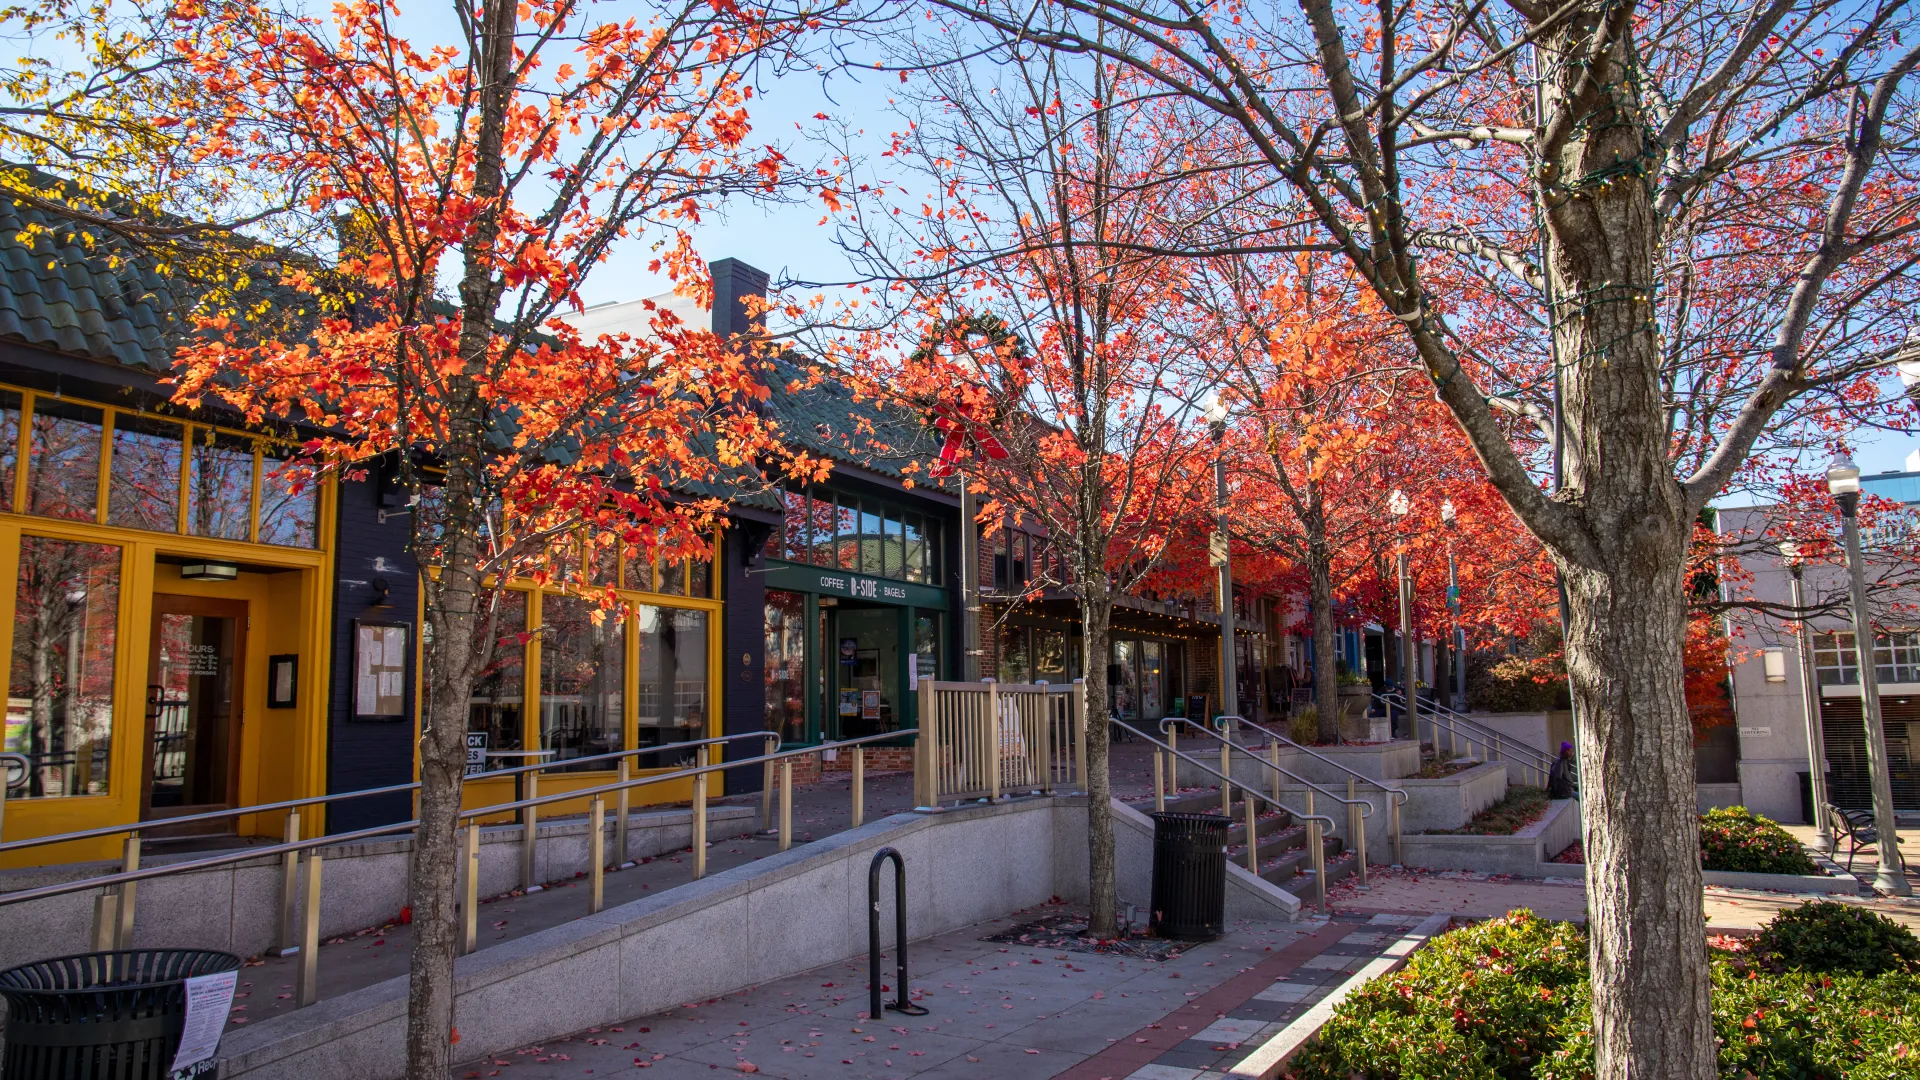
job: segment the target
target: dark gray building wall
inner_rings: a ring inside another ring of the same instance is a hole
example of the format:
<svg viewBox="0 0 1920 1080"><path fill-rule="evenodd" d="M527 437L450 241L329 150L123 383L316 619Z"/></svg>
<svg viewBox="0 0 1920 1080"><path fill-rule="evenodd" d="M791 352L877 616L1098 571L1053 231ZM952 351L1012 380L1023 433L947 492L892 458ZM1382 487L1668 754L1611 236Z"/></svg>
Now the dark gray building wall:
<svg viewBox="0 0 1920 1080"><path fill-rule="evenodd" d="M415 725L410 720L356 721L352 719L356 621L403 623L409 627L409 643L416 651L419 643L417 567L406 548L410 533L410 517L393 515L383 524L378 520L377 473L365 480L343 482L340 488L332 624L332 662L329 680L327 791L331 794L406 783L413 779ZM403 793L342 801L329 806L327 830L337 833L411 818L411 794ZM406 682L406 716L415 715L415 680L410 672ZM381 579L387 584L386 600L379 602L374 583Z"/></svg>
<svg viewBox="0 0 1920 1080"><path fill-rule="evenodd" d="M765 640L764 611L766 588L760 549L769 526L738 520L725 531L722 548L718 555L723 564L720 578L724 603L721 667L723 675L723 733L731 735L759 731L765 728L765 686L763 673ZM758 791L762 787L763 771L759 766L729 771L724 788L727 794ZM757 756L765 751L762 745L749 740L726 744L727 761Z"/></svg>

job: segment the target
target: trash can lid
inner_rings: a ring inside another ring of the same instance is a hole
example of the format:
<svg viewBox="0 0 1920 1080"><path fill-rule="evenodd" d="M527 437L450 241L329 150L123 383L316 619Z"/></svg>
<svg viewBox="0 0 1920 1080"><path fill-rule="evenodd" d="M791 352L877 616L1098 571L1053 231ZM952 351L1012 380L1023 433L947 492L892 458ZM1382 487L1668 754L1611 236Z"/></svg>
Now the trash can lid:
<svg viewBox="0 0 1920 1080"><path fill-rule="evenodd" d="M212 950L161 948L82 953L40 960L0 971L0 992L25 992L39 994L67 994L92 993L103 989L134 990L176 983L192 977L239 970L243 960L234 954Z"/></svg>

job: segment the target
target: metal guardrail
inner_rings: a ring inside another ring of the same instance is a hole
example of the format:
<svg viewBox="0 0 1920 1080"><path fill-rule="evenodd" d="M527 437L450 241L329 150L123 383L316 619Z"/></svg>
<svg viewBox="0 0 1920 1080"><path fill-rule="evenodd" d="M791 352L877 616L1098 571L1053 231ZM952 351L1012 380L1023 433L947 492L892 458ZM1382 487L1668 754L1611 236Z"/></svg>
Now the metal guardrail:
<svg viewBox="0 0 1920 1080"><path fill-rule="evenodd" d="M532 873L537 863L538 807L585 798L589 800L589 915L603 908L605 861L604 795L615 794L624 808L632 789L684 779L694 781L692 845L695 879L706 874L706 787L710 774L754 765L779 766L779 843L784 852L792 843L792 764L795 759L825 751L852 750L854 777L852 800L854 825L862 823L864 804L864 749L867 744L916 737L916 731L906 730L769 753L736 761L708 762L712 745L743 739L761 739L777 747L777 733L750 733L595 756L624 758L638 752L694 749L695 766L635 777L625 773L612 782L542 796L537 792L515 800L462 811L462 953L477 949L479 818L517 810L526 811L522 821L523 885L537 891ZM130 839L121 872L0 894L0 907L97 889L93 946L100 951L131 948L137 882L276 856L284 859L277 955L297 955L296 1007L317 1001L317 959L323 856L318 849L416 830L418 819L302 840L297 837L297 810L292 810L287 841L159 866L139 867L138 836ZM479 774L475 778L537 773L539 769L573 765L589 759L577 758ZM318 801L417 788L417 783L294 802L308 805ZM86 835L108 835L181 819L163 819L114 829L86 831ZM624 858L625 815L617 829ZM263 813L263 807L248 807L232 813ZM13 847L35 846L23 841Z"/></svg>
<svg viewBox="0 0 1920 1080"><path fill-rule="evenodd" d="M1410 796L1406 790L1361 773L1307 746L1298 743L1265 726L1242 717L1235 717L1240 724L1266 736L1271 760L1262 758L1251 750L1226 738L1224 742L1276 772L1276 786L1280 776L1296 779L1305 784L1311 784L1278 764L1279 745L1291 747L1347 776L1347 794L1345 799L1333 796L1338 801L1350 804L1357 802L1367 808L1360 821L1370 820L1374 810L1371 800L1359 799L1357 786L1363 784L1379 790L1386 799L1388 810L1388 829L1395 866L1402 862L1401 808ZM1356 845L1364 856L1364 825L1351 820L1351 808L1349 827L1358 837ZM1360 884L1366 885L1366 871L1360 871ZM1216 723L1230 719L1222 716Z"/></svg>
<svg viewBox="0 0 1920 1080"><path fill-rule="evenodd" d="M1449 733L1449 751L1458 754L1461 740L1466 742L1468 752L1472 753L1477 742L1486 760L1505 762L1510 759L1521 768L1523 779L1529 770L1535 775L1538 786L1545 787L1553 762L1552 757L1539 749L1517 741L1447 707L1422 701L1418 721L1434 725L1435 730L1434 745L1437 752L1440 745L1438 733L1443 729ZM1406 709L1404 696L1397 692L1372 695L1373 699L1389 709Z"/></svg>
<svg viewBox="0 0 1920 1080"><path fill-rule="evenodd" d="M1164 810L1164 768L1161 752L1188 763L1222 781L1223 788L1238 787L1242 791L1246 814L1248 870L1259 877L1256 798L1305 822L1307 831L1307 847L1313 870L1317 906L1324 914L1327 910L1324 849L1322 826L1331 831L1335 823L1331 817L1312 812L1312 789L1307 790L1307 811L1303 812L1257 789L1237 781L1152 735L1120 719L1110 717L1108 723L1143 738L1156 747L1154 769L1156 810Z"/></svg>
<svg viewBox="0 0 1920 1080"><path fill-rule="evenodd" d="M1161 721L1162 733L1171 734L1171 726L1183 724L1199 731L1219 743L1220 772L1231 775L1232 753L1238 751L1273 773L1272 779L1275 799L1281 797L1282 780L1290 780L1303 787L1310 810L1315 792L1346 807L1348 833L1356 853L1359 883L1363 888L1367 886L1365 821L1372 818L1375 808L1372 801L1358 798L1353 779L1349 778L1346 797L1330 789L1286 769L1277 762L1277 747L1271 743L1273 760L1261 757L1209 726L1177 718L1168 718ZM1245 723L1244 718L1223 715L1212 722L1221 729L1227 730L1230 722ZM1223 812L1230 812L1231 791L1222 787Z"/></svg>

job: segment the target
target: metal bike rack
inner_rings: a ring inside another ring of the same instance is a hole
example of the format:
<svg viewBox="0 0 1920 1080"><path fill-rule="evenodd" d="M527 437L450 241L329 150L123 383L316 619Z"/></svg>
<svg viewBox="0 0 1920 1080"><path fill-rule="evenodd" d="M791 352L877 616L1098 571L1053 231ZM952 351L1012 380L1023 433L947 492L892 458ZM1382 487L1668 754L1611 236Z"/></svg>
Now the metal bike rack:
<svg viewBox="0 0 1920 1080"><path fill-rule="evenodd" d="M877 1021L883 1016L879 926L879 882L882 863L891 858L895 869L896 905L896 1000L883 1008L914 1016L926 1015L929 1010L908 1001L907 933L904 859L893 847L884 847L873 856L869 872L870 1020Z"/></svg>

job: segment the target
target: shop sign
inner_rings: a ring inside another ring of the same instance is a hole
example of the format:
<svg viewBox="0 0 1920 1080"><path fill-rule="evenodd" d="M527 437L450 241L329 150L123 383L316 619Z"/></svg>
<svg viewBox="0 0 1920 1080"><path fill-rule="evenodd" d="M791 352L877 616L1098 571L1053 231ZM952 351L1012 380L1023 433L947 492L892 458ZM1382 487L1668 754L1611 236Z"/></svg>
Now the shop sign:
<svg viewBox="0 0 1920 1080"><path fill-rule="evenodd" d="M934 586L873 577L841 571L791 565L776 562L770 565L767 575L768 587L816 592L826 598L844 598L849 600L944 609L948 606L947 590Z"/></svg>

